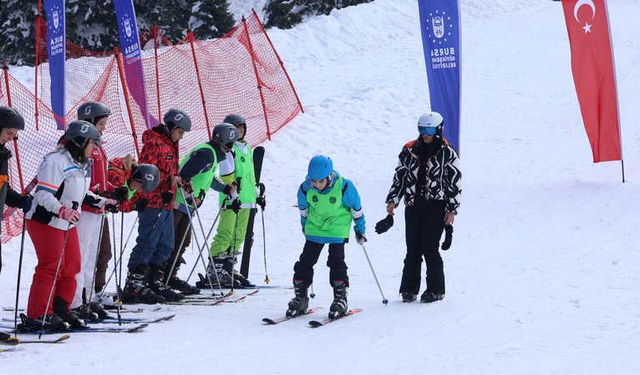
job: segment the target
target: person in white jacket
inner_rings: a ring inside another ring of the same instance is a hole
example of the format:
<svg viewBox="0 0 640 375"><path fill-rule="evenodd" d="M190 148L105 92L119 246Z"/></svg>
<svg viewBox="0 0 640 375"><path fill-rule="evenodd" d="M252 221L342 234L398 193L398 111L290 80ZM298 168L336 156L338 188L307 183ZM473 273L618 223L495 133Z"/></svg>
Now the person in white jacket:
<svg viewBox="0 0 640 375"><path fill-rule="evenodd" d="M30 290L27 314L19 328L25 331L38 330L44 325L45 329L58 330L70 327L81 328L86 324L68 309L76 288L76 275L80 270L80 254L78 236L75 226L80 218L80 205L84 202L99 208L117 201L98 196L90 192L91 166L89 159L95 146L100 140L100 136L94 125L85 121L74 121L69 123L64 136L65 142L46 156L38 169L37 180L33 205L26 215L28 233L34 245L38 260Z"/></svg>

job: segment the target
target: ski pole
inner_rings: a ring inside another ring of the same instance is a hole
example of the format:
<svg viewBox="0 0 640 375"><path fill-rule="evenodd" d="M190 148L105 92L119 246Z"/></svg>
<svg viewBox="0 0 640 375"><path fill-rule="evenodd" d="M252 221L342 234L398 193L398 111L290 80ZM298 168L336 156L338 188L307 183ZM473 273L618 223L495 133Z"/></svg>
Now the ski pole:
<svg viewBox="0 0 640 375"><path fill-rule="evenodd" d="M198 207L194 204L194 211L204 239L203 248L207 245L210 233L205 236L204 227L201 219L199 213ZM218 284L218 288L221 294L223 295L222 287L218 273L214 265L213 267L214 275ZM214 264L213 258L210 252L207 252L208 258L210 264ZM213 290L209 274L206 271L206 265L205 267L205 271L212 290ZM193 234L195 237L195 229L192 223L192 218L190 218L190 223L193 230ZM201 259L204 265L204 258L200 253L199 258Z"/></svg>
<svg viewBox="0 0 640 375"><path fill-rule="evenodd" d="M114 270L112 271L103 288L103 293L111 279L117 271L120 264L120 269L121 271L121 262L123 255L124 250L128 244L129 241L138 221L138 217L137 216L134 222L128 235L126 242L122 246L122 240L123 236L121 235L121 244L119 253L118 257L114 257ZM118 285L118 279L116 275L116 285ZM115 245L115 235L114 236L114 247ZM121 278L122 273L120 270L120 278ZM122 223L120 228L122 229ZM115 233L115 227L113 232ZM121 279L120 284L121 286Z"/></svg>
<svg viewBox="0 0 640 375"><path fill-rule="evenodd" d="M316 295L314 291L313 282L310 286L310 298L315 298Z"/></svg>
<svg viewBox="0 0 640 375"><path fill-rule="evenodd" d="M121 285L117 274L116 276L116 312L118 321L118 325L122 325L121 312ZM112 253L115 253L116 245L116 236L115 219L115 215L116 214L112 213L113 242L113 249ZM124 212L121 212L120 239L121 248L120 249L120 253L122 253L122 245L124 230ZM114 272L118 266L118 258L114 255ZM108 282L103 287L101 292L104 291ZM137 223L137 216L136 221ZM134 224L135 227L135 221Z"/></svg>
<svg viewBox="0 0 640 375"><path fill-rule="evenodd" d="M190 210L185 198L185 205L187 212L187 216L189 221L189 225L196 244L196 246L200 247L199 241L192 221L192 216L191 218L192 213ZM206 272L207 267L204 261L204 257L200 256L199 259L201 260L204 267L206 276L213 295L215 294L212 282L210 276L208 272ZM180 189L181 196L186 197L184 190L181 186ZM222 292L220 283L218 278L218 284L222 295ZM216 278L219 276L215 273ZM194 209L197 210L197 209L194 205ZM204 230L202 230L203 234L204 236Z"/></svg>
<svg viewBox="0 0 640 375"><path fill-rule="evenodd" d="M100 216L101 221L100 226L100 230L96 250L96 255L94 263L93 272L93 276L91 281L89 294L87 304L90 304L93 297L93 292L96 274L99 253L100 253L101 244L103 236L104 224L105 217L104 216L104 211ZM108 215L106 219L108 221ZM86 295L86 289L85 292Z"/></svg>
<svg viewBox="0 0 640 375"><path fill-rule="evenodd" d="M42 334L44 331L45 324L47 320L47 314L55 288L57 280L64 256L68 239L70 232L72 223L69 221L68 225L63 242L62 247L54 276L54 279L48 296L47 303L45 307L45 315L42 321L41 329L39 333L39 339L41 339ZM72 205L72 210L77 210L79 203L73 200Z"/></svg>
<svg viewBox="0 0 640 375"><path fill-rule="evenodd" d="M235 212L235 219L233 237L229 255L233 257L231 258L235 261L235 259L231 253L235 253L235 249L237 238L237 230L239 214L239 210L238 212ZM231 274L231 290L233 293L234 289L234 274L233 270L235 262L232 265Z"/></svg>
<svg viewBox="0 0 640 375"><path fill-rule="evenodd" d="M378 288L382 297L383 298L382 303L386 305L388 304L388 300L385 297L380 284L378 280L377 276L371 262L364 244L360 244L363 250L369 266L373 275Z"/></svg>
<svg viewBox="0 0 640 375"><path fill-rule="evenodd" d="M165 286L168 286L168 283L173 274L175 267L177 263L177 259L180 257L180 253L186 239L187 235L191 230L191 223L189 223L183 235L179 245L176 251L176 253L172 261L172 265L171 266L165 282ZM175 221L175 216L174 219Z"/></svg>
<svg viewBox="0 0 640 375"><path fill-rule="evenodd" d="M208 244L209 238L219 218L222 211L222 205L219 209L217 214L208 232L202 247L199 248L199 257L202 257L202 252L204 249ZM193 266L186 281L188 282L193 274L197 265L197 261ZM224 200L223 203L224 205Z"/></svg>
<svg viewBox="0 0 640 375"><path fill-rule="evenodd" d="M267 262L266 241L266 234L264 216L264 211L265 210L261 209L262 233L263 231L263 254L264 264L265 274L265 278L264 280L265 284L269 284L271 280L270 279L268 275L267 266Z"/></svg>
<svg viewBox="0 0 640 375"><path fill-rule="evenodd" d="M19 297L21 278L22 265L23 261L24 246L26 227L26 219L23 212L22 234L21 239L21 243L19 259L18 267L17 282L16 295L14 315L14 335L17 339L17 325L18 313Z"/></svg>

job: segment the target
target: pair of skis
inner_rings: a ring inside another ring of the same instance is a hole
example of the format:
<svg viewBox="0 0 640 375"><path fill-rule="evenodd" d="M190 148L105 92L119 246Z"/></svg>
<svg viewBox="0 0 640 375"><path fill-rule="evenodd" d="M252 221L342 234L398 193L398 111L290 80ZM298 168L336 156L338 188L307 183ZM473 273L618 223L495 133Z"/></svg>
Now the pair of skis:
<svg viewBox="0 0 640 375"><path fill-rule="evenodd" d="M283 316L275 318L263 318L262 321L267 325L274 325L282 323L296 318L301 316L310 315L320 310L322 307L314 307L299 315L292 317L287 316ZM351 309L344 315L334 318L327 318L320 320L312 320L308 323L311 328L317 328L328 324L349 316L351 316L362 312L362 309Z"/></svg>

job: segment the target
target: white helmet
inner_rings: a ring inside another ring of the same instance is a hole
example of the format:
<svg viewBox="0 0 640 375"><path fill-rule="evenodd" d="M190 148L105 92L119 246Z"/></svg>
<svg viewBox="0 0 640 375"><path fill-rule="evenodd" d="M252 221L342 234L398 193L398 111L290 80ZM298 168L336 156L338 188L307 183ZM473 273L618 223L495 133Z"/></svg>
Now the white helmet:
<svg viewBox="0 0 640 375"><path fill-rule="evenodd" d="M443 126L444 124L444 120L441 114L437 112L428 112L419 117L418 123L418 129L421 135L428 135L432 136L437 134L441 136Z"/></svg>

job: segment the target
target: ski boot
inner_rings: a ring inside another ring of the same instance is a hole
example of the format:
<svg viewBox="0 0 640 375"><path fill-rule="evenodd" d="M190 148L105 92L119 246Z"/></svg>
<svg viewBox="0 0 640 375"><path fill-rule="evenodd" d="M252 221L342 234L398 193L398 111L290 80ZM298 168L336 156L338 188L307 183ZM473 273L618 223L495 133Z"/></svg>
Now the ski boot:
<svg viewBox="0 0 640 375"><path fill-rule="evenodd" d="M98 316L98 320L102 320L110 318L112 317L108 314L103 305L98 302L91 302L88 306L91 311Z"/></svg>
<svg viewBox="0 0 640 375"><path fill-rule="evenodd" d="M133 304L141 303L146 304L153 304L165 302L165 298L156 294L153 290L148 287L146 274L147 272L146 267L142 265L138 265L133 271L129 271L124 288L121 294L122 303Z"/></svg>
<svg viewBox="0 0 640 375"><path fill-rule="evenodd" d="M330 307L330 310L328 315L330 319L335 319L345 315L348 310L347 295L347 287L343 280L333 281L333 287L334 299Z"/></svg>
<svg viewBox="0 0 640 375"><path fill-rule="evenodd" d="M95 312L91 311L89 305L84 304L72 309L72 312L76 314L78 318L82 319L86 321L90 321L94 322L100 320L99 316Z"/></svg>
<svg viewBox="0 0 640 375"><path fill-rule="evenodd" d="M151 265L149 275L149 286L153 292L160 296L164 298L166 302L178 302L184 299L184 296L173 291L171 288L164 284L165 277L163 268L157 266Z"/></svg>
<svg viewBox="0 0 640 375"><path fill-rule="evenodd" d="M402 298L402 302L403 302L407 303L416 301L417 297L418 296L414 293L408 292L404 292L402 293L401 294Z"/></svg>
<svg viewBox="0 0 640 375"><path fill-rule="evenodd" d="M231 267L229 267L229 263L226 258L218 257L213 257L213 263L210 262L207 268L207 277L195 284L198 288L209 288L209 278L214 288L240 288L242 287L239 280L232 276L233 268L233 263L231 263Z"/></svg>
<svg viewBox="0 0 640 375"><path fill-rule="evenodd" d="M176 276L170 278L168 282L168 286L172 289L177 290L183 295L195 295L200 294L200 289L196 287L191 285L185 281L180 279Z"/></svg>
<svg viewBox="0 0 640 375"><path fill-rule="evenodd" d="M444 298L444 294L432 292L430 291L426 291L421 295L420 302L425 303L430 303L442 300Z"/></svg>
<svg viewBox="0 0 640 375"><path fill-rule="evenodd" d="M221 264L223 274L226 276L228 275L233 282L234 288L248 288L256 286L251 283L248 279L238 272L234 267L237 262L236 257L228 256L226 257L218 257L214 258L214 262L218 268L218 264ZM227 283L231 284L231 280Z"/></svg>
<svg viewBox="0 0 640 375"><path fill-rule="evenodd" d="M54 313L60 317L64 322L68 323L71 328L78 329L82 329L87 327L85 321L79 318L77 314L69 309L69 304L65 300L58 296L55 296L53 303L53 309Z"/></svg>
<svg viewBox="0 0 640 375"><path fill-rule="evenodd" d="M45 331L61 332L68 331L70 327L68 323L64 322L60 317L55 314L47 316L43 316L36 318L29 318L24 314L20 314L21 323L17 327L18 332L35 332L40 331L44 328Z"/></svg>
<svg viewBox="0 0 640 375"><path fill-rule="evenodd" d="M294 280L294 288L295 296L288 304L288 308L286 312L286 316L290 317L294 317L303 314L307 311L309 302L309 298L307 294L308 289L303 280Z"/></svg>

